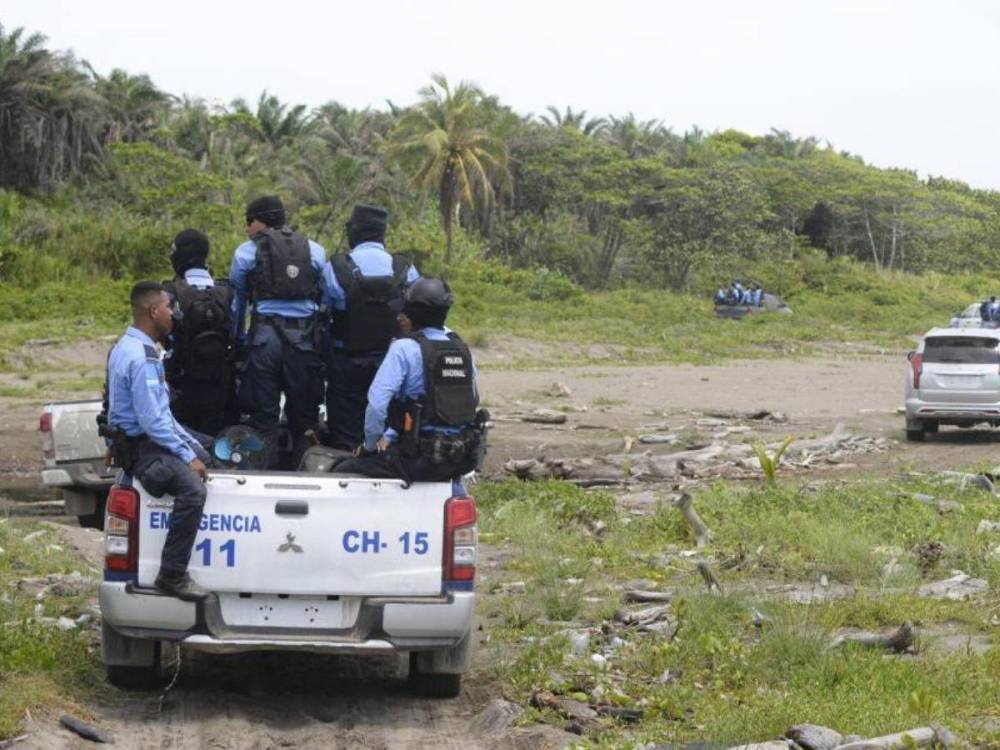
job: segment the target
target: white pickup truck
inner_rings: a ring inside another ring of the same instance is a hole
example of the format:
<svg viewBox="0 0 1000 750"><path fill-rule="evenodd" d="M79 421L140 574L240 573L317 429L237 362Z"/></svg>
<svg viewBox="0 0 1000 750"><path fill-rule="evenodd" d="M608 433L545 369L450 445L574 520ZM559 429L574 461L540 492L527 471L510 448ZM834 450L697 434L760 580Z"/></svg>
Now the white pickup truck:
<svg viewBox="0 0 1000 750"><path fill-rule="evenodd" d="M105 573L98 592L103 620L103 658L109 680L119 686L143 686L160 681L177 646L215 653L258 651L302 651L333 654L409 654L411 684L419 694L436 697L456 696L471 656L477 541L475 502L453 483L412 483L339 475L283 472L211 473L204 515L191 558L190 573L212 595L197 605L159 594L153 587L169 522L172 498L154 498L125 474L110 491L107 507Z"/></svg>
<svg viewBox="0 0 1000 750"><path fill-rule="evenodd" d="M39 422L39 429L42 437L45 466L41 473L42 484L61 490L66 514L77 516L82 527L103 528L107 494L114 481L115 472L104 464L105 443L98 433L96 418L102 407L100 399L49 403L44 406Z"/></svg>

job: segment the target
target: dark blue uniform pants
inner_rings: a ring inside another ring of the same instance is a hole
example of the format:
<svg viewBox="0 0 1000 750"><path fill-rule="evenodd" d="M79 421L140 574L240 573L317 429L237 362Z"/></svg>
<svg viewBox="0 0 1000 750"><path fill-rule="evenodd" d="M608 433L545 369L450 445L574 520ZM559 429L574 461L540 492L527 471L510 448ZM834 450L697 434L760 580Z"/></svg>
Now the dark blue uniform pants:
<svg viewBox="0 0 1000 750"><path fill-rule="evenodd" d="M334 469L335 474L355 474L373 478L398 478L413 482L438 482L449 481L460 477L469 469L456 462L445 461L440 463L435 463L425 458L408 458L400 456L393 445L386 453L371 453L346 459L338 463Z"/></svg>
<svg viewBox="0 0 1000 750"><path fill-rule="evenodd" d="M327 388L326 392L327 418L330 446L354 449L364 441L364 420L368 397L368 391L385 356L385 352L369 355L353 356L337 349L331 349L327 361Z"/></svg>
<svg viewBox="0 0 1000 750"><path fill-rule="evenodd" d="M171 452L143 436L137 446L138 455L132 471L149 493L156 497L168 494L175 496L169 529L161 557L160 574L168 578L176 578L186 572L207 495L207 487L188 465ZM212 438L192 431L192 435L201 445L194 447L199 458L208 465L209 461L208 447Z"/></svg>
<svg viewBox="0 0 1000 750"><path fill-rule="evenodd" d="M263 434L273 448L276 441L281 413L281 394L285 395L284 409L292 442L291 466L297 466L307 446L304 434L306 430L317 428L319 420L319 406L323 397L323 362L317 347L313 321L291 319L287 327L264 320L258 321L252 334L244 372L239 387L240 411L249 414L249 425Z"/></svg>

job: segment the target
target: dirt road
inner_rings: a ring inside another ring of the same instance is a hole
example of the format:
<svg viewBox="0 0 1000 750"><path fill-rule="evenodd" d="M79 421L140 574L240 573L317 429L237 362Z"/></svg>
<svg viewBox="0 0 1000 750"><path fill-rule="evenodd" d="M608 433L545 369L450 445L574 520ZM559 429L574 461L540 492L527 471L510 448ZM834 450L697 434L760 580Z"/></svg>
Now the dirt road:
<svg viewBox="0 0 1000 750"><path fill-rule="evenodd" d="M564 367L523 371L502 369L488 351L482 353L481 392L498 421L491 439L490 470L499 474L506 459L554 455L588 455L619 450L624 437L654 430L672 429L697 436L699 415L712 410L772 410L787 414L788 422L754 426L754 436L763 439L824 434L841 422L855 433L899 440L888 452L863 457L851 470L881 474L905 467L944 468L998 463L998 437L991 430L944 430L921 445L903 443L901 404L905 360L897 356L794 361L756 360L706 367L665 365ZM131 694L109 690L88 707L98 724L114 733L119 747L151 748L350 747L385 748L558 747L567 737L549 726L497 736L471 735L470 722L492 694L481 670L471 674L461 700L433 702L409 698L399 663L305 656L248 655L239 657L185 656L178 683L160 708L160 694ZM24 399L0 398L0 494L27 493L39 466L36 429L38 404ZM27 725L30 738L18 747L47 749L90 746L43 717ZM515 415L541 407L560 409L567 415L566 425L541 425L518 422ZM73 544L99 566L101 540L93 533L67 526ZM549 395L553 383L565 385L570 395Z"/></svg>

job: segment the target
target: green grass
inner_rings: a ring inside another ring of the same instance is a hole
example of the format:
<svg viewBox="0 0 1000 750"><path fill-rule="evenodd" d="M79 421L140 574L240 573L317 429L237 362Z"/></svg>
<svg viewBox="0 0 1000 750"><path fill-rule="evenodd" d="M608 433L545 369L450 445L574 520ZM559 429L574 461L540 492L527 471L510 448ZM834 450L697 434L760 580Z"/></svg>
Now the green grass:
<svg viewBox="0 0 1000 750"><path fill-rule="evenodd" d="M0 591L10 597L0 607L0 739L17 735L26 711L56 710L61 706L73 706L99 686L98 660L89 643L87 633L80 629L64 631L35 619L36 599L15 589L16 582L25 578L77 571L87 574L87 564L67 549L66 545L51 531L40 538L25 542L24 535L45 527L35 523L14 525L14 521L3 520L0 527ZM85 610L89 596L52 596L45 597L42 614L46 617L75 617Z"/></svg>
<svg viewBox="0 0 1000 750"><path fill-rule="evenodd" d="M679 742L699 740L733 744L775 738L792 724L810 722L869 737L939 721L965 737L984 738L978 722L997 715L1000 648L985 655L922 653L915 657L894 657L854 647L831 651L826 648L835 630L845 627L884 628L912 620L919 628L947 622L969 633L992 634L1000 606L1000 564L989 552L1000 540L974 534L980 518L998 518L996 500L983 493L925 484L864 481L832 485L813 493L794 486L747 487L721 483L696 494L695 507L716 536L708 552L728 594L708 595L689 558L678 553L695 545L679 512L666 505L650 516L619 515L610 493L586 492L561 482L482 484L477 489L483 540L504 551L502 567L486 570L482 589L492 592L479 607L490 634L485 670L512 697L526 704L533 689L548 688L567 695L601 689L614 703L646 709L644 721L633 727L615 727L587 738L586 743L603 747L631 746L633 742ZM623 633L626 644L612 654L608 671L569 653L567 630L593 627L592 651L608 644L600 628L621 604L621 585L641 577L678 591L672 610L680 625L676 639ZM915 596L920 583L947 577L954 567L988 580L992 592L977 602L938 601ZM846 598L801 605L762 593L765 584L816 582L823 576L850 587ZM926 491L960 500L963 510L945 516L898 493ZM928 539L943 542L946 552L934 567L924 569L912 549ZM760 630L752 624L751 607L758 607L770 620ZM887 580L882 573L886 561L895 557L898 571ZM600 540L590 530L598 520L609 529ZM503 588L511 580L525 583L523 593ZM559 723L558 717L533 712L529 715Z"/></svg>
<svg viewBox="0 0 1000 750"><path fill-rule="evenodd" d="M854 263L805 257L778 270L750 269L747 273L784 294L794 311L794 315L756 315L742 321L715 320L708 294L687 295L661 290L636 288L587 292L554 273L513 269L494 263L468 259L449 274L458 299L448 322L476 346L493 348L505 337L525 338L551 345L551 353L507 358L503 367L537 367L579 361L621 362L666 361L701 363L722 361L736 357L805 356L825 352L829 342L897 350L909 348L916 337L934 325L946 325L952 314L1000 285L1000 279L971 276L877 274ZM31 339L58 337L70 341L119 332L127 322L128 280L94 279L87 282L49 282L28 290L8 284L0 286L0 371L22 366L14 355Z"/></svg>

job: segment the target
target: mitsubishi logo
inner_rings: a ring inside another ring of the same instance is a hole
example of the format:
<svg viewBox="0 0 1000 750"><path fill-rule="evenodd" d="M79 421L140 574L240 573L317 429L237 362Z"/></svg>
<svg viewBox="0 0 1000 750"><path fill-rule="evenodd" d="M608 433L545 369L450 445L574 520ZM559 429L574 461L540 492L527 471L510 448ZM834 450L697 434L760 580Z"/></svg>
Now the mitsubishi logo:
<svg viewBox="0 0 1000 750"><path fill-rule="evenodd" d="M303 548L299 545L295 543L295 537L290 531L286 533L286 542L280 545L276 550L280 553L291 551L295 553L303 553Z"/></svg>

